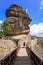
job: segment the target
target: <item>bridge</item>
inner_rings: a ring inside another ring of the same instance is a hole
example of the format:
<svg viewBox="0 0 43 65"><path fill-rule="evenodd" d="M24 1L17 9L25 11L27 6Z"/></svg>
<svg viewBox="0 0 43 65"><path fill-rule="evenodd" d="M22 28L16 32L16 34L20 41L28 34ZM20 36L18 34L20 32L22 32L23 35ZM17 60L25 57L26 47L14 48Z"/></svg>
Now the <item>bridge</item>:
<svg viewBox="0 0 43 65"><path fill-rule="evenodd" d="M13 65L33 65L33 62L31 58L30 59L30 54L29 57L26 51L26 48L24 47L25 48L20 48L20 49L18 53L14 62Z"/></svg>
<svg viewBox="0 0 43 65"><path fill-rule="evenodd" d="M23 47L19 46L16 48L9 54L1 60L0 61L0 65L43 65L43 63L42 59L39 58L28 46L27 44L26 47Z"/></svg>

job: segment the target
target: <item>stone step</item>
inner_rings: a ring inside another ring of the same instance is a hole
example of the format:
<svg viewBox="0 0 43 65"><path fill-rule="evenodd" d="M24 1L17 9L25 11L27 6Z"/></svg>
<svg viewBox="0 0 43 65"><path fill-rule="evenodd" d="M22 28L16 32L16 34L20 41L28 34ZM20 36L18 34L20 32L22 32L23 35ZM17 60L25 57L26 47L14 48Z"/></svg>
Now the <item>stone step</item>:
<svg viewBox="0 0 43 65"><path fill-rule="evenodd" d="M29 63L28 64L32 62L30 61L14 61L14 63L20 63L24 64L27 63L25 64Z"/></svg>
<svg viewBox="0 0 43 65"><path fill-rule="evenodd" d="M31 65L31 64L14 64L14 65ZM33 64L32 64L33 65Z"/></svg>
<svg viewBox="0 0 43 65"><path fill-rule="evenodd" d="M14 60L19 61L19 60L26 61L31 60L31 58L29 57L16 57L16 59Z"/></svg>
<svg viewBox="0 0 43 65"><path fill-rule="evenodd" d="M30 56L30 54L28 57L26 50L26 48L21 48L18 53L14 62L13 65L34 65L32 60Z"/></svg>

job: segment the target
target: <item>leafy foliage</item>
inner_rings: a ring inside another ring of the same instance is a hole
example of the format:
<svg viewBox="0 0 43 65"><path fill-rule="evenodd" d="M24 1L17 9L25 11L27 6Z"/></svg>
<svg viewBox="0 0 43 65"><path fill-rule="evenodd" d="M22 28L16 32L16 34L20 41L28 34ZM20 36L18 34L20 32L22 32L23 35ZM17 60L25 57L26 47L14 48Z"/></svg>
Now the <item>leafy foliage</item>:
<svg viewBox="0 0 43 65"><path fill-rule="evenodd" d="M0 38L4 36L3 33L3 31L0 31Z"/></svg>
<svg viewBox="0 0 43 65"><path fill-rule="evenodd" d="M7 20L6 19L3 23L2 28L4 35L6 35L8 31L12 30L11 29L11 28Z"/></svg>

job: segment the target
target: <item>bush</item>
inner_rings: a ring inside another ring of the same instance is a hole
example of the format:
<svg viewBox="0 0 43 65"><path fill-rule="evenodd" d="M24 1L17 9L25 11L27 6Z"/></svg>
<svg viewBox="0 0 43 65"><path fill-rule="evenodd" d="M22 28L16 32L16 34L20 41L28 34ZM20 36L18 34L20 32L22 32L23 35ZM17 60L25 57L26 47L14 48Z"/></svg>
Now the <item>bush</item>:
<svg viewBox="0 0 43 65"><path fill-rule="evenodd" d="M2 25L2 29L5 36L6 36L7 32L11 30L11 28L7 20L5 20Z"/></svg>

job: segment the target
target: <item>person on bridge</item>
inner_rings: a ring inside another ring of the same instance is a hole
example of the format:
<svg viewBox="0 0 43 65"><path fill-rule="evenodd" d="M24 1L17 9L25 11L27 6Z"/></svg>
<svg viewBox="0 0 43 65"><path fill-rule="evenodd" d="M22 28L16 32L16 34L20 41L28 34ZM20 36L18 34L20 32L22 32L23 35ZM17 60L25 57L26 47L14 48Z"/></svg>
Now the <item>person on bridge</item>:
<svg viewBox="0 0 43 65"><path fill-rule="evenodd" d="M25 41L23 45L25 48Z"/></svg>

